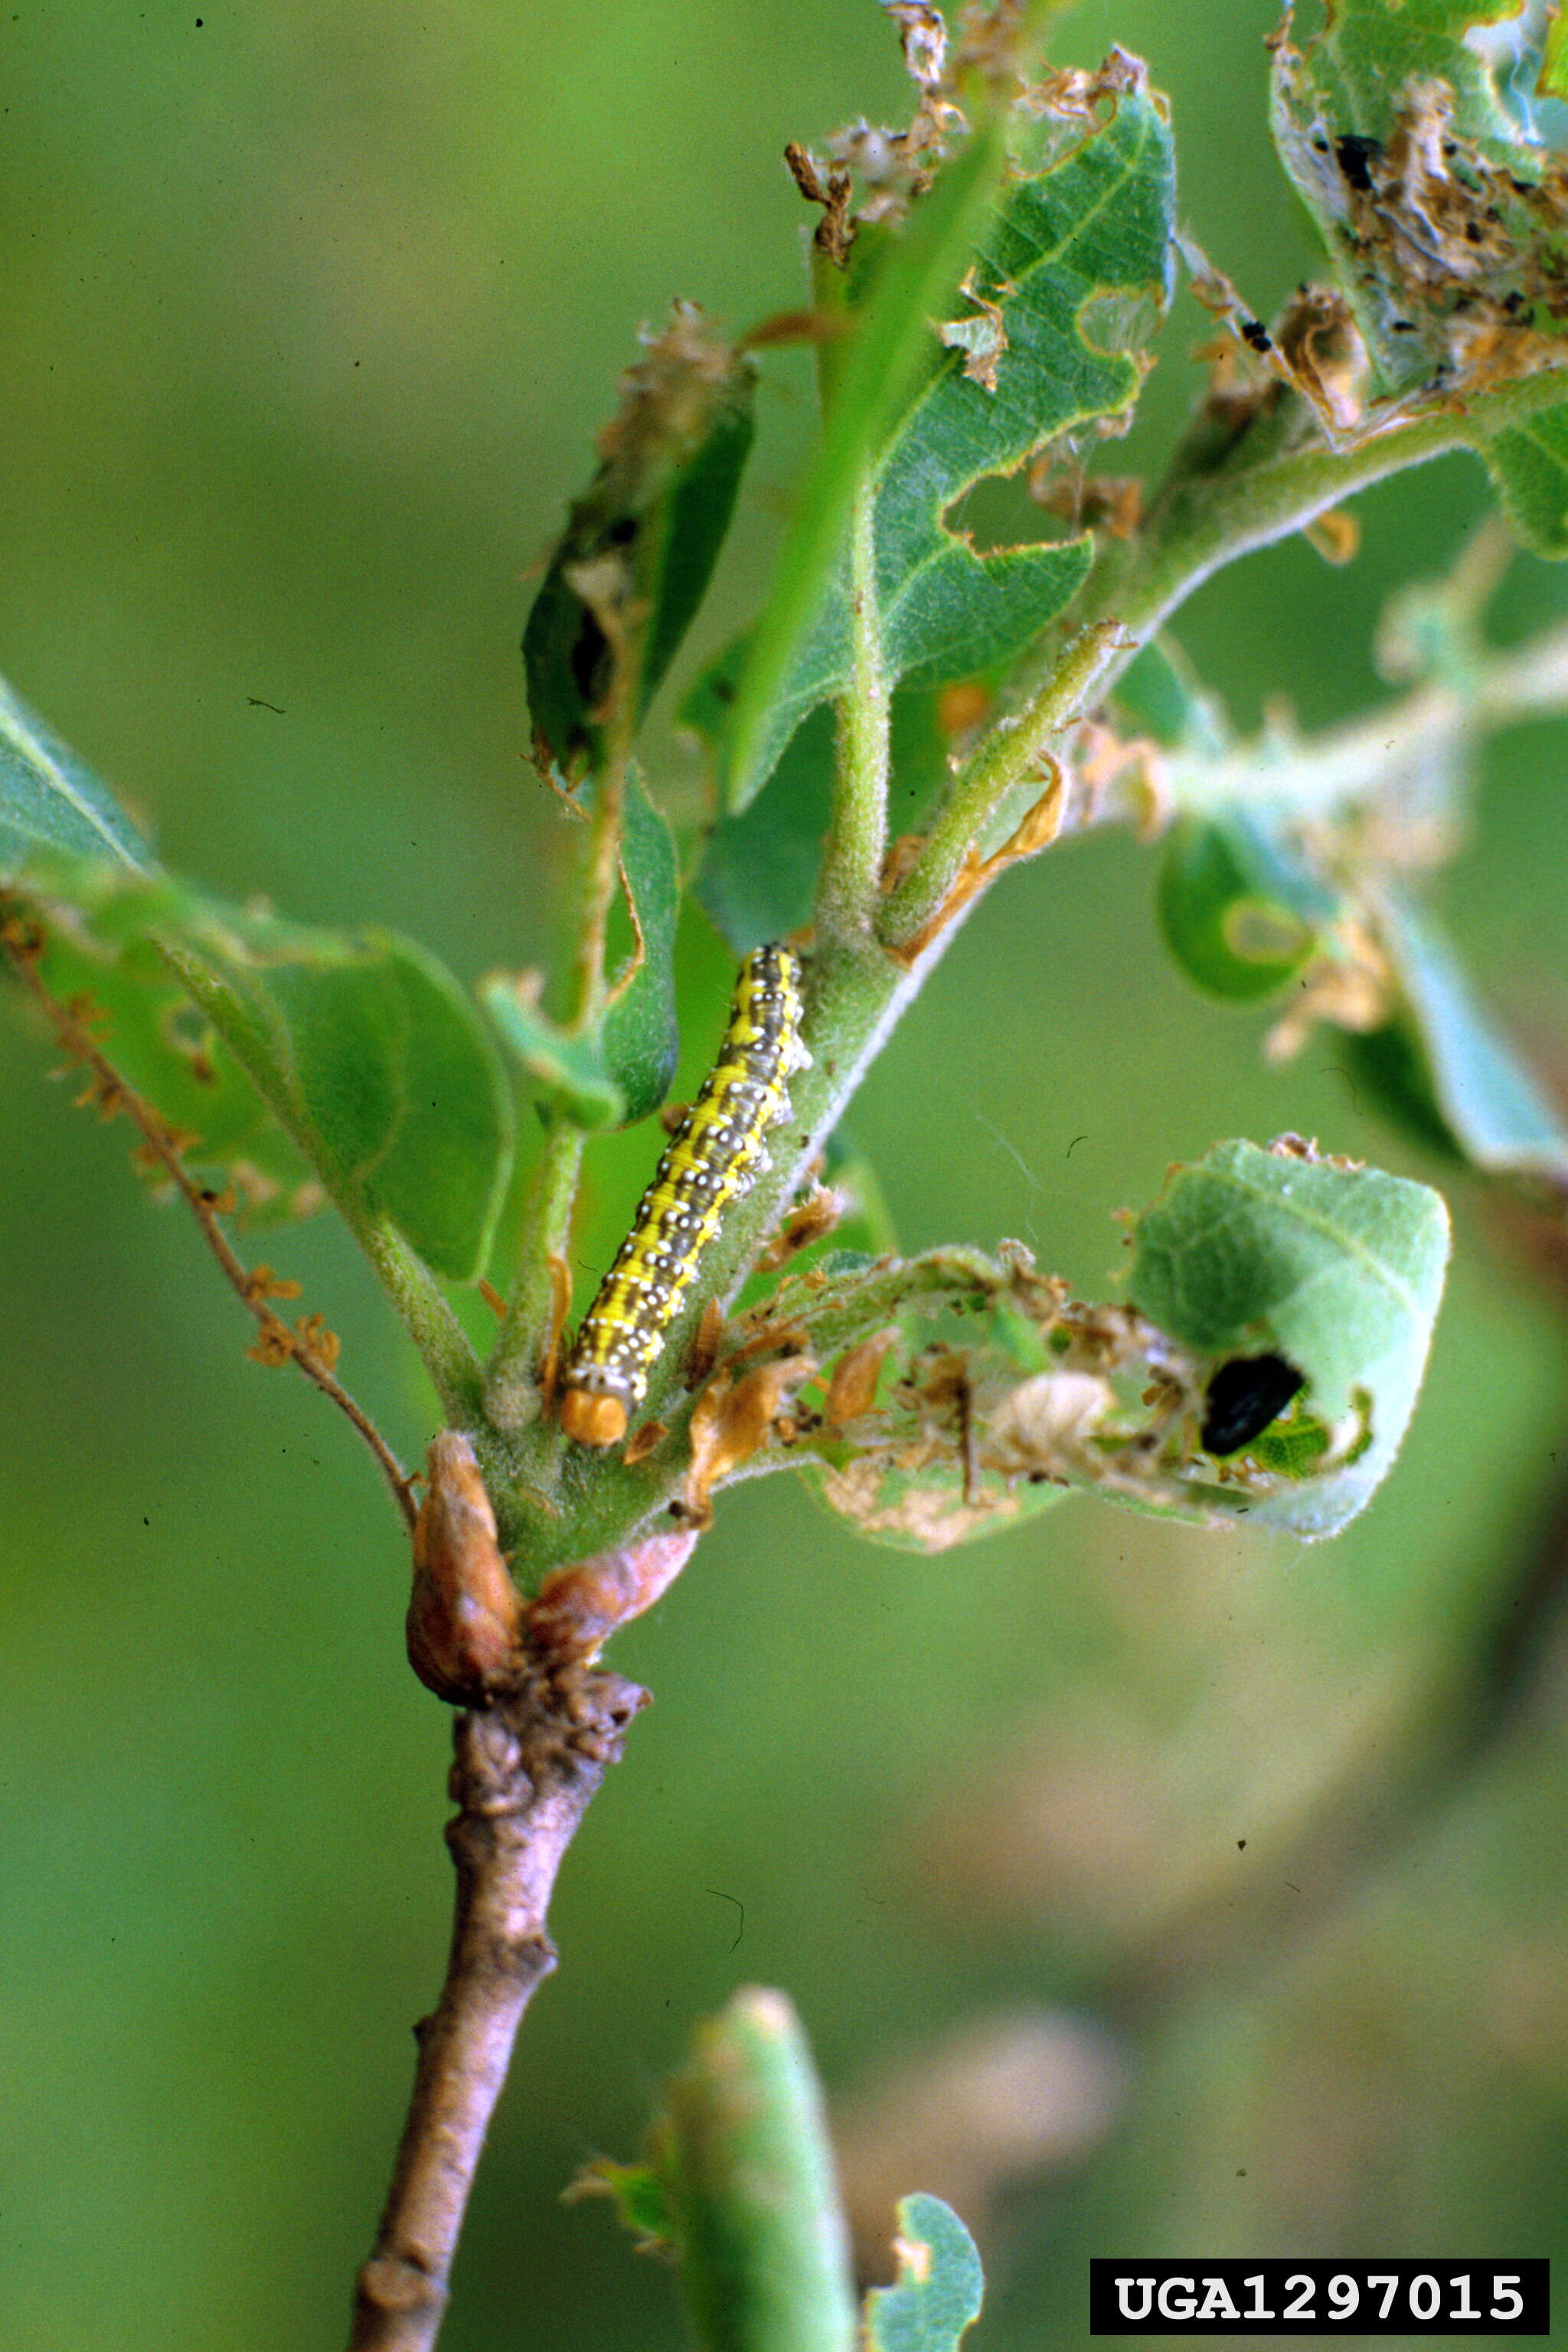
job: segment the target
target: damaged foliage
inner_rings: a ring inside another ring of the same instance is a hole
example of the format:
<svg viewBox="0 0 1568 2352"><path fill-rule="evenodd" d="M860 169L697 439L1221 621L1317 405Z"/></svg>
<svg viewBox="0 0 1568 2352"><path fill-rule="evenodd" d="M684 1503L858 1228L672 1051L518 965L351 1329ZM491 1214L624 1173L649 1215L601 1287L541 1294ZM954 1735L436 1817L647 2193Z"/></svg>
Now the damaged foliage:
<svg viewBox="0 0 1568 2352"><path fill-rule="evenodd" d="M1336 1531L1361 1509L1392 1462L1412 1412L1441 1291L1448 1228L1436 1194L1285 1138L1268 1152L1244 1142L1216 1146L1197 1167L1174 1172L1160 1202L1131 1224L1128 1302L1085 1304L1013 1242L994 1259L960 1250L879 1262L858 1276L792 1280L756 1316L752 1347L791 1345L788 1357L713 1383L693 1418L693 1450L702 1490L768 1447L767 1468L802 1458L826 1504L878 1541L932 1553L1024 1519L1073 1489L1216 1526L1248 1517L1312 1537ZM1262 1384L1235 1368L1278 1354L1289 1376Z"/></svg>
<svg viewBox="0 0 1568 2352"><path fill-rule="evenodd" d="M884 683L939 683L1011 658L1069 603L1086 575L1092 546L1085 535L981 551L953 510L980 480L1016 471L1047 445L1121 428L1136 399L1169 289L1173 196L1172 146L1163 108L1134 61L1117 56L1100 76L1061 75L1035 87L1008 117L1008 169L989 217L981 217L955 264L935 327L925 301L889 331L883 318L901 248L878 252L835 298L848 323L850 357L833 356L826 380L830 442L865 411L863 394L849 373L872 350L879 323L889 344L879 363L886 377L910 383L901 406L874 431L862 423L852 457L868 509L868 544L853 568L846 545L854 478L819 488L816 537L784 551L784 578L795 583L787 642L770 625L742 664L726 748L730 805L742 808L767 779L795 729L816 705L842 692L867 650ZM910 214L910 236L960 168L971 170L983 136L976 131L960 163L946 163ZM885 187L876 176L859 215L887 238ZM868 172L868 132L845 152L862 176ZM767 716L753 720L760 676L767 681Z"/></svg>
<svg viewBox="0 0 1568 2352"><path fill-rule="evenodd" d="M1520 63L1523 34L1514 0L1414 0L1394 10L1383 0L1335 0L1320 32L1298 45L1289 16L1274 51L1274 133L1284 165L1322 229L1386 399L1434 394L1460 399L1564 363L1568 324L1568 166L1539 137L1504 73ZM1552 409L1490 441L1486 455L1514 526L1541 553L1568 555L1568 427L1563 410ZM1519 33L1510 51L1505 25Z"/></svg>

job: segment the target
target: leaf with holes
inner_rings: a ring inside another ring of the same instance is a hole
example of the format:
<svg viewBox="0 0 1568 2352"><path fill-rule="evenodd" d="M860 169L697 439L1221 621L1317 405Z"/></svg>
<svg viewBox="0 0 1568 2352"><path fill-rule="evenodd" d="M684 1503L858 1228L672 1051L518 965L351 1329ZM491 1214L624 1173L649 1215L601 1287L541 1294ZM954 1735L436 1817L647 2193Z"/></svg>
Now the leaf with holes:
<svg viewBox="0 0 1568 2352"><path fill-rule="evenodd" d="M661 682L699 607L729 526L752 432L753 364L712 333L692 304L678 302L663 334L648 341L645 358L623 377L621 411L601 436L601 464L587 491L575 502L529 615L522 644L531 717L540 751L571 776L598 764L605 749L607 711L619 701L627 740Z"/></svg>
<svg viewBox="0 0 1568 2352"><path fill-rule="evenodd" d="M865 2305L865 2352L953 2352L981 2312L984 2281L977 2251L963 2221L943 2200L924 2193L902 2197L897 2207L898 2229L894 2245L900 2268L897 2284L870 2291Z"/></svg>
<svg viewBox="0 0 1568 2352"><path fill-rule="evenodd" d="M952 510L985 478L1012 473L1049 440L1130 415L1144 374L1145 347L1168 298L1173 196L1172 143L1162 107L1135 77L1109 96L1110 118L1089 124L1047 110L1016 133L1014 167L980 230L967 286L999 315L994 389L966 373L963 356L913 320L929 341L920 385L879 453L869 451L872 507L860 625L888 677L922 685L963 677L1014 657L1072 600L1091 559L1088 537L978 551ZM800 720L848 683L854 661L847 505L838 515L839 539L781 659L770 617L742 680L728 761L730 805L742 809L762 787ZM765 709L758 709L757 677L772 681ZM842 385L828 430L847 404Z"/></svg>
<svg viewBox="0 0 1568 2352"><path fill-rule="evenodd" d="M1303 1376L1305 1386L1294 1423L1327 1433L1327 1447L1297 1447L1311 1475L1293 1477L1284 1458L1247 1494L1232 1495L1252 1520L1311 1537L1335 1533L1363 1508L1392 1464L1414 1410L1442 1291L1448 1250L1448 1219L1441 1198L1427 1187L1353 1164L1229 1141L1172 1176L1160 1201L1136 1223L1129 1291L1135 1306L1166 1334L1215 1369L1234 1359L1276 1355ZM1214 1483L1201 1458L1187 1474L1199 1489Z"/></svg>
<svg viewBox="0 0 1568 2352"><path fill-rule="evenodd" d="M1370 353L1378 389L1399 395L1432 389L1471 396L1568 357L1568 180L1537 133L1530 93L1540 21L1510 0L1336 0L1321 28L1298 46L1288 31L1273 56L1273 130L1282 163L1320 226ZM1542 554L1568 553L1567 411L1555 409L1486 440L1484 406L1476 405L1477 440L1517 530Z"/></svg>

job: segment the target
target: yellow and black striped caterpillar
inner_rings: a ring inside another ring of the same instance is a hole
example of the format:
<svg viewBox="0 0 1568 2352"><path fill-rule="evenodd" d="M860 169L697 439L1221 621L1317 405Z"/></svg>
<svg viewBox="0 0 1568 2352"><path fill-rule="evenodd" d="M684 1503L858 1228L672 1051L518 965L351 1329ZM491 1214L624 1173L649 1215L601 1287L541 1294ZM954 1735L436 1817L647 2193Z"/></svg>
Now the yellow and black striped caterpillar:
<svg viewBox="0 0 1568 2352"><path fill-rule="evenodd" d="M625 1434L631 1412L646 1394L648 1374L727 1203L748 1188L765 1158L763 1135L788 1109L788 1078L811 1059L801 1041L800 963L793 951L771 943L751 951L742 967L719 1059L663 1156L633 1223L581 1327L563 1376L561 1425L567 1435L589 1446L613 1445Z"/></svg>

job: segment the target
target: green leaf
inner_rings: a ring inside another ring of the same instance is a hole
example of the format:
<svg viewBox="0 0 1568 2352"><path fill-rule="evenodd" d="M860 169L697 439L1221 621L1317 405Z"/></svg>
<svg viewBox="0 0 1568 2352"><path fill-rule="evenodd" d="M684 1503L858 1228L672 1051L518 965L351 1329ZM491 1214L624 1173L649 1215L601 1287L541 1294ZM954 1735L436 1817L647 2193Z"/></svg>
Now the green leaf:
<svg viewBox="0 0 1568 2352"><path fill-rule="evenodd" d="M1563 100L1568 98L1568 21L1560 8L1553 8L1547 23L1541 69L1537 88L1537 96Z"/></svg>
<svg viewBox="0 0 1568 2352"><path fill-rule="evenodd" d="M752 434L753 365L709 331L694 305L677 303L664 334L649 342L646 358L623 377L621 411L601 437L603 461L587 491L574 504L525 626L523 656L536 740L543 752L571 776L603 761L606 711L620 703L628 737L662 680L701 601L727 530Z"/></svg>
<svg viewBox="0 0 1568 2352"><path fill-rule="evenodd" d="M1568 1177L1568 1135L1563 1119L1476 996L1456 955L1436 929L1407 905L1387 909L1380 936L1394 960L1403 992L1406 1031L1418 1052L1417 1100L1424 1093L1461 1159L1489 1173Z"/></svg>
<svg viewBox="0 0 1568 2352"><path fill-rule="evenodd" d="M889 677L928 685L967 676L1016 656L1074 596L1092 556L1089 538L978 551L949 521L953 505L984 478L1014 472L1040 446L1072 429L1130 414L1142 381L1141 351L1168 294L1173 182L1169 131L1157 103L1141 86L1121 91L1110 116L1062 152L1063 121L1047 113L1018 133L1012 176L979 229L973 265L976 295L996 305L1004 343L997 355L994 390L966 375L961 352L942 352L924 323L955 275L951 246L942 243L942 268L900 315L899 341L884 331L879 306L901 278L902 253L879 281L831 407L821 457L782 569L780 592L760 628L734 713L729 764L730 805L742 809L760 789L803 717L847 685L853 663L845 535L857 486L875 457L868 625ZM883 371L898 357L901 391L924 356L921 386L884 445L881 376L869 408L852 400L862 360L874 350ZM974 166L974 149L945 170L912 216L911 236L953 172Z"/></svg>
<svg viewBox="0 0 1568 2352"><path fill-rule="evenodd" d="M1320 30L1299 47L1287 37L1274 51L1273 131L1284 166L1319 223L1384 391L1397 395L1440 384L1450 395L1540 369L1543 337L1562 333L1561 250L1568 216L1545 150L1532 133L1514 71L1506 95L1499 68L1520 64L1524 22L1509 37L1494 29L1521 16L1517 0L1334 0ZM1496 467L1512 512L1531 529L1560 533L1562 509L1550 484L1562 434L1554 425L1545 437L1545 464L1525 436L1510 436Z"/></svg>
<svg viewBox="0 0 1568 2352"><path fill-rule="evenodd" d="M1007 156L1003 126L988 118L912 207L902 233L882 255L845 349L833 354L826 375L832 387L825 429L779 562L775 590L752 641L733 709L727 794L731 807L743 808L764 782L789 735L820 695L803 700L793 678L818 635L817 611L838 567L858 489L931 349L929 319L951 299Z"/></svg>
<svg viewBox="0 0 1568 2352"><path fill-rule="evenodd" d="M1537 554L1552 561L1568 557L1568 405L1544 410L1523 424L1497 434L1486 443L1486 461L1499 491L1504 511L1521 541Z"/></svg>
<svg viewBox="0 0 1568 2352"><path fill-rule="evenodd" d="M567 1034L540 1011L533 995L539 981L498 972L481 982L479 992L502 1039L550 1102L578 1126L591 1130L622 1124L626 1100L605 1068L599 1039Z"/></svg>
<svg viewBox="0 0 1568 2352"><path fill-rule="evenodd" d="M350 960L306 955L268 968L264 987L268 1004L280 1016L287 1062L300 1107L330 1176L398 1228L436 1273L461 1281L472 1280L484 1266L511 1158L510 1105L495 1050L470 1004L446 969L416 942L387 932L366 931Z"/></svg>
<svg viewBox="0 0 1568 2352"><path fill-rule="evenodd" d="M668 2087L668 2117L654 2143L678 2221L682 2281L693 2331L706 2352L851 2352L856 2325L847 2235L838 2203L820 2092L795 2013L784 1994L752 1987L738 1993L720 2014L699 2029L689 2063Z"/></svg>
<svg viewBox="0 0 1568 2352"><path fill-rule="evenodd" d="M156 871L155 861L106 788L4 682L0 680L0 877L19 873L31 852L38 848L76 858L106 860L145 875Z"/></svg>
<svg viewBox="0 0 1568 2352"><path fill-rule="evenodd" d="M602 1034L604 1066L626 1100L622 1118L628 1124L650 1115L664 1099L675 1074L679 1050L674 971L674 946L679 903L679 881L675 847L669 827L635 776L627 776L623 798L622 874L640 945L615 986L604 1019Z"/></svg>
<svg viewBox="0 0 1568 2352"><path fill-rule="evenodd" d="M1179 819L1167 838L1158 885L1157 904L1163 937L1176 961L1197 986L1215 996L1239 1002L1254 1002L1283 989L1321 947L1340 902L1294 856L1279 829L1263 815L1234 808L1212 817L1190 815Z"/></svg>
<svg viewBox="0 0 1568 2352"><path fill-rule="evenodd" d="M0 856L13 860L19 894L40 909L65 981L68 959L89 959L88 987L114 1020L127 1076L176 1127L201 1136L196 1163L250 1164L261 1180L249 1192L295 1211L309 1201L300 1156L340 1193L397 1227L436 1272L468 1280L480 1269L510 1164L510 1104L493 1047L474 1010L441 965L416 943L385 932L338 935L229 908L159 869L103 788L9 692L0 688ZM198 1019L172 994L171 974L205 1018ZM257 1115L264 1101L293 1149Z"/></svg>
<svg viewBox="0 0 1568 2352"><path fill-rule="evenodd" d="M57 901L30 901L43 929L42 980L56 1002L89 1007L92 1032L116 1071L185 1142L185 1160L216 1188L232 1181L245 1223L268 1225L315 1213L326 1198L303 1154L280 1126L251 1079L174 975L162 951L129 920L124 893L101 898L102 922L94 923L90 891L83 886L74 907ZM121 879L96 867L106 894ZM167 901L139 889L151 908Z"/></svg>
<svg viewBox="0 0 1568 2352"><path fill-rule="evenodd" d="M897 2208L899 2227L895 2246L899 2263L898 2284L870 2291L865 2307L865 2352L952 2352L981 2311L984 2282L978 2253L964 2224L940 2198L917 2193L900 2200Z"/></svg>
<svg viewBox="0 0 1568 2352"><path fill-rule="evenodd" d="M1139 1309L1171 1337L1216 1364L1235 1357L1277 1351L1306 1377L1305 1400L1315 1421L1337 1433L1319 1475L1246 1501L1253 1520L1312 1537L1335 1532L1363 1507L1392 1463L1415 1406L1440 1298L1448 1247L1448 1222L1442 1200L1428 1188L1363 1167L1233 1142L1216 1146L1200 1163L1175 1171L1160 1201L1136 1223L1130 1294Z"/></svg>
<svg viewBox="0 0 1568 2352"><path fill-rule="evenodd" d="M836 753L834 714L821 707L795 731L765 786L743 812L722 816L710 832L692 887L698 901L736 954L800 929L811 918L824 840L830 819ZM894 694L891 704L889 816L894 832L917 831L947 776L947 740L937 725L939 697L933 690L910 688ZM720 757L724 719L721 684L743 651L743 641L700 677L681 715Z"/></svg>
<svg viewBox="0 0 1568 2352"><path fill-rule="evenodd" d="M680 2243L679 2218L671 2202L667 2180L659 2167L651 2163L623 2165L608 2158L595 2158L581 2170L565 2194L568 2202L596 2194L608 2197L615 2205L618 2221L636 2237L638 2251L671 2252Z"/></svg>

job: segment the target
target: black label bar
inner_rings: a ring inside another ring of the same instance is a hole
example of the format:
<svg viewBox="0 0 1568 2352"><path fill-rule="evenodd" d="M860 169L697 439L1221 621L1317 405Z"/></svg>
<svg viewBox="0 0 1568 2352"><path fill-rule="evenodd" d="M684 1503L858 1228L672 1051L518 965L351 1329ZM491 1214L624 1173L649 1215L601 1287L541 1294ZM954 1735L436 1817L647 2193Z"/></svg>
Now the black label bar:
<svg viewBox="0 0 1568 2352"><path fill-rule="evenodd" d="M1089 2331L1092 2335L1318 2335L1413 2336L1428 2334L1544 2336L1550 2334L1549 2263L1545 2258L1444 2260L1191 2259L1129 2262L1100 2257L1090 2261Z"/></svg>

